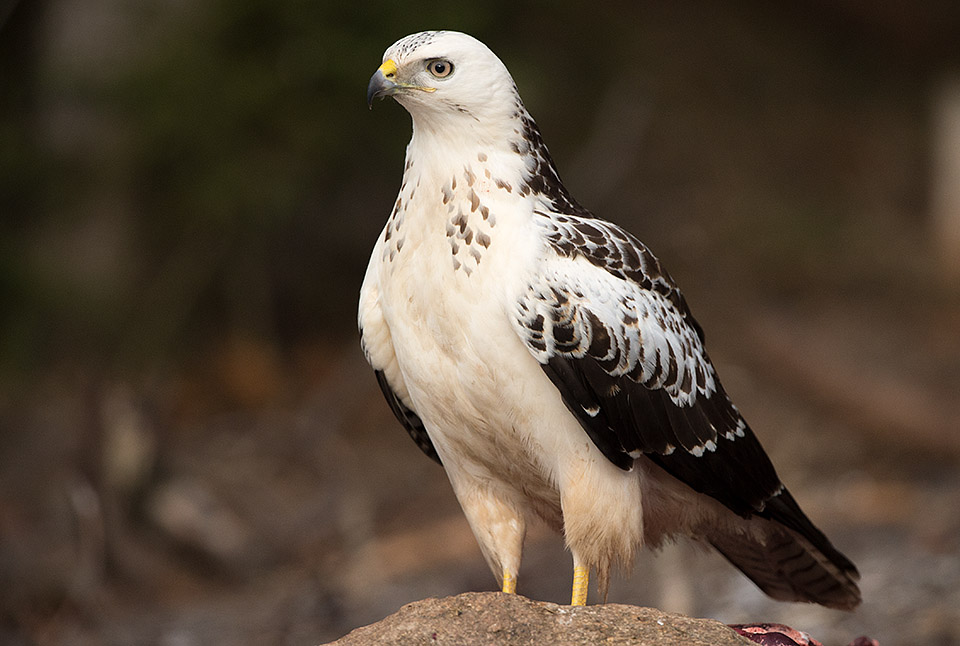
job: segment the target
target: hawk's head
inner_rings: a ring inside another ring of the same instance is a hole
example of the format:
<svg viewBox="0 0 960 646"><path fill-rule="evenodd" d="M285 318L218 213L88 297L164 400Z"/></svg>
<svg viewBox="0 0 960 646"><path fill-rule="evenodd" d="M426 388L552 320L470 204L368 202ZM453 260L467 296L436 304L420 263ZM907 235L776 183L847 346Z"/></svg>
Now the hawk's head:
<svg viewBox="0 0 960 646"><path fill-rule="evenodd" d="M369 81L367 93L368 106L378 97L392 96L416 118L421 114L435 118L443 114L459 114L480 121L513 116L520 106L513 79L499 58L482 43L469 35L452 31L427 31L407 36L390 46L384 54L383 63Z"/></svg>

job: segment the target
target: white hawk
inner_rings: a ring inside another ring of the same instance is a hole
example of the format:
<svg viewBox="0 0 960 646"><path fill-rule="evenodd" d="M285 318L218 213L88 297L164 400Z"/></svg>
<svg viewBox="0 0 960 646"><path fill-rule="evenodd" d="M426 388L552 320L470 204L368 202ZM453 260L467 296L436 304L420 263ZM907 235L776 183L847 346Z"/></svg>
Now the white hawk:
<svg viewBox="0 0 960 646"><path fill-rule="evenodd" d="M442 464L486 559L505 592L515 592L526 526L538 517L562 534L574 560L572 604L585 604L589 571L594 568L604 600L612 563L629 568L636 549L682 535L710 544L772 597L850 609L860 603L856 569L809 520L780 481L762 447L722 387L704 347L703 334L676 285L647 247L622 228L593 216L568 193L506 67L483 43L461 32L431 31L407 36L388 48L368 87L367 99L390 95L411 113L413 125L399 197L373 250L360 295L359 318L363 349L393 412L425 453Z"/></svg>

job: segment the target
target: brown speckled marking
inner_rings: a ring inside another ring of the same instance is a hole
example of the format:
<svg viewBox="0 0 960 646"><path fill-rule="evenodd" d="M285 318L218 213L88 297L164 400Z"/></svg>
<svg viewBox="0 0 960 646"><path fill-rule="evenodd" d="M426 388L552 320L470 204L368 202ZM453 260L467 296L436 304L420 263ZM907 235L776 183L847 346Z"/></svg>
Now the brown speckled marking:
<svg viewBox="0 0 960 646"><path fill-rule="evenodd" d="M447 208L450 215L444 226L445 235L450 245L451 253L454 260L454 272L463 269L465 275L469 277L474 269L478 267L484 251L493 243L490 232L495 223L494 215L488 207L482 203L477 187L466 188L476 183L477 175L466 165L459 183L454 179L442 189L445 196L449 193ZM455 191L452 187L456 182L460 190ZM467 262L470 257L474 262Z"/></svg>

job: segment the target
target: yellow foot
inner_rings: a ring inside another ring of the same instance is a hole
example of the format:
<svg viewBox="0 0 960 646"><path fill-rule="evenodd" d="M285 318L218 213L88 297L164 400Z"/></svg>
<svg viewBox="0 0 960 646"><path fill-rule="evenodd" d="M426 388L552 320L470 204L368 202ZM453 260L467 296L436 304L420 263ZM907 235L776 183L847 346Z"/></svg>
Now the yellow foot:
<svg viewBox="0 0 960 646"><path fill-rule="evenodd" d="M589 568L584 566L574 566L574 572L571 605L576 606L581 606L586 605L589 577Z"/></svg>
<svg viewBox="0 0 960 646"><path fill-rule="evenodd" d="M514 594L516 591L517 578L511 573L504 569L502 576L502 593Z"/></svg>

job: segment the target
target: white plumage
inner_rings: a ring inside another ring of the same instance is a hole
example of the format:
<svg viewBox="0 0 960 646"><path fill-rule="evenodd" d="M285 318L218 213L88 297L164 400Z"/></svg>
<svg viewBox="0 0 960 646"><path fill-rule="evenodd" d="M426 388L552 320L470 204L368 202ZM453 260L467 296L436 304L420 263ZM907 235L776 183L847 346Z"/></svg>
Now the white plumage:
<svg viewBox="0 0 960 646"><path fill-rule="evenodd" d="M481 42L457 32L422 32L392 44L368 87L368 100L391 95L413 115L413 131L398 199L373 251L361 291L359 317L363 348L393 411L424 452L442 463L486 558L505 591L514 591L526 525L539 517L564 535L575 565L573 603L585 602L587 574L594 567L604 596L612 563L630 564L636 549L682 534L711 544L773 597L850 608L859 603L855 569L808 520L782 484L752 432L724 392L703 345L703 335L671 278L645 245L616 225L597 219L567 193L538 131L503 63Z"/></svg>

